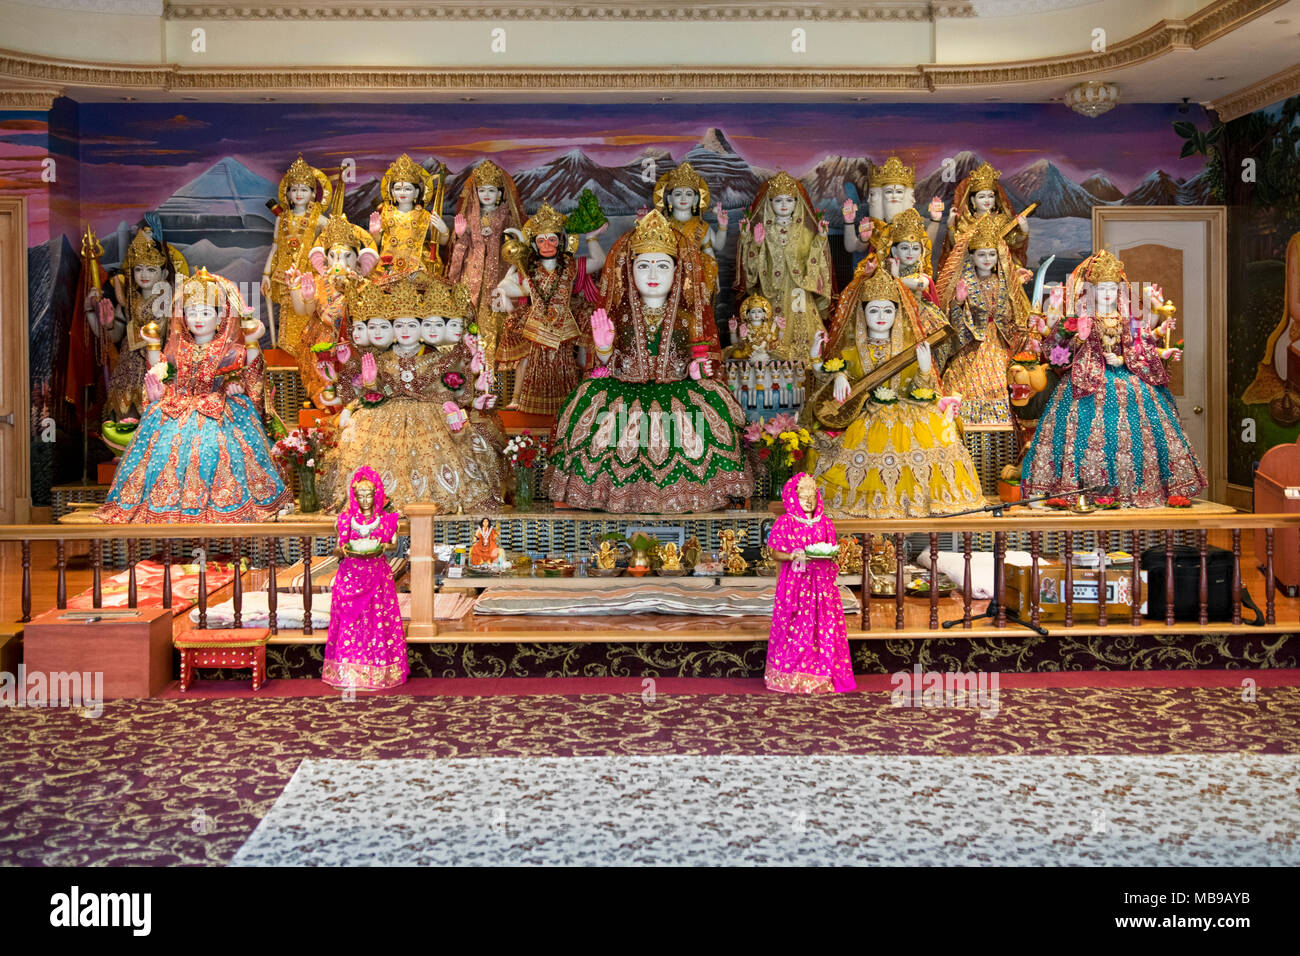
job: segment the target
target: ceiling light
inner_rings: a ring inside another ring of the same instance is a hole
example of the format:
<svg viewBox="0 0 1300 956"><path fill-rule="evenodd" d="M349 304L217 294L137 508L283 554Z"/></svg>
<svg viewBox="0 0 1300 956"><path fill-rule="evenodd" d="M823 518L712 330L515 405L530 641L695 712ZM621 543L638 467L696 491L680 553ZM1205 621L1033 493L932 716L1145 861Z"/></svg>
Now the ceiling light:
<svg viewBox="0 0 1300 956"><path fill-rule="evenodd" d="M1065 95L1065 103L1076 112L1089 117L1094 118L1112 109L1118 103L1118 89L1114 84L1096 81L1087 81L1071 88Z"/></svg>

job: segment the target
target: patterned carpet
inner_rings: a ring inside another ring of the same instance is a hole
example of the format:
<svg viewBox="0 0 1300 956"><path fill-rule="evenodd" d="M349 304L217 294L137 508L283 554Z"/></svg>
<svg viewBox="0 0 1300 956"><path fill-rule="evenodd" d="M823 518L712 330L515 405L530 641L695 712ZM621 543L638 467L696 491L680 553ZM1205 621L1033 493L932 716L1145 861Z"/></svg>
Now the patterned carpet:
<svg viewBox="0 0 1300 956"><path fill-rule="evenodd" d="M109 701L97 719L57 709L3 709L0 716L0 863L26 865L153 864L228 864L306 759L388 760L401 758L704 755L1029 755L1217 753L1300 754L1300 687L1261 687L1256 700L1243 703L1240 687L1106 688L1002 688L997 716L983 719L970 708L892 708L887 693L873 692L814 699L748 694L614 695L451 697L300 698Z"/></svg>
<svg viewBox="0 0 1300 956"><path fill-rule="evenodd" d="M237 866L366 865L880 865L1293 866L1300 862L1300 817L1294 798L1300 776L1297 756L1212 755L1028 757L968 756L709 756L451 759L447 760L303 761L285 791L232 862Z"/></svg>

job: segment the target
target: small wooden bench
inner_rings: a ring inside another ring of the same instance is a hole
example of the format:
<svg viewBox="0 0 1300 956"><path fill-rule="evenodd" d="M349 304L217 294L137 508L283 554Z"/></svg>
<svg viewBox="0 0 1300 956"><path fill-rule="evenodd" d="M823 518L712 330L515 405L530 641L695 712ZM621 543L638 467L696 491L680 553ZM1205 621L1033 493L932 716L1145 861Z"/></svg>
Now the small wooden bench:
<svg viewBox="0 0 1300 956"><path fill-rule="evenodd" d="M259 690L266 678L266 645L270 638L270 628L234 628L229 629L190 629L174 637L173 644L181 653L180 682L182 691L186 691L193 681L194 670L201 667L216 668L252 668L252 690Z"/></svg>

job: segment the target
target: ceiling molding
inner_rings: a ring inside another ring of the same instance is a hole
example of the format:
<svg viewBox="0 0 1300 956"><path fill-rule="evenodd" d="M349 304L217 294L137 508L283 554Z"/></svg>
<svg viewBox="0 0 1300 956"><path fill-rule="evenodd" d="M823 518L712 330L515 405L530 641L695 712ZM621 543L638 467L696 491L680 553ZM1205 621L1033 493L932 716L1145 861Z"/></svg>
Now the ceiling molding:
<svg viewBox="0 0 1300 956"><path fill-rule="evenodd" d="M52 108L54 100L63 94L62 90L52 89L26 88L28 89L0 89L0 110L19 110L48 111Z"/></svg>
<svg viewBox="0 0 1300 956"><path fill-rule="evenodd" d="M1227 122L1295 95L1300 95L1300 63L1243 89L1205 104L1209 108L1217 112L1222 122Z"/></svg>
<svg viewBox="0 0 1300 956"><path fill-rule="evenodd" d="M704 2L688 4L634 0L600 3L558 3L547 0L520 0L498 4L466 0L437 3L402 0L384 3L353 3L346 0L317 0L305 3L288 0L266 0L259 4L239 5L168 0L163 13L168 20L385 20L536 21L697 21L716 22L739 21L898 21L925 22L940 18L957 18L975 16L971 0L952 0L937 3L926 0L893 0L889 2L858 2L851 0L811 3Z"/></svg>

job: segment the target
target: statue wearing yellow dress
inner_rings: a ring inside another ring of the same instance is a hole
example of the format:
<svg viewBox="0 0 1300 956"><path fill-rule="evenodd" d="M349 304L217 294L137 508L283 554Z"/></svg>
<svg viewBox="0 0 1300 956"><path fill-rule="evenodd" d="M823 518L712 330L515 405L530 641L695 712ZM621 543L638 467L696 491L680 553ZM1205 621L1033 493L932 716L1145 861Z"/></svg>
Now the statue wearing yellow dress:
<svg viewBox="0 0 1300 956"><path fill-rule="evenodd" d="M771 304L765 297L755 294L746 298L741 304L740 313L741 318L737 328L738 342L723 352L728 360L764 362L772 360L786 360L788 356L781 342L780 329L775 321Z"/></svg>
<svg viewBox="0 0 1300 956"><path fill-rule="evenodd" d="M1017 217L1009 196L999 182L1001 173L985 161L957 184L952 208L949 215L948 230L944 240L941 261L945 262L961 236L965 235L982 216L991 213L1003 216L1009 222L1016 216L1016 224L1004 238L1017 264L1023 267L1026 263L1029 231L1025 216Z"/></svg>
<svg viewBox="0 0 1300 956"><path fill-rule="evenodd" d="M744 296L758 292L770 301L783 323L782 344L794 360L810 358L814 341L824 332L834 288L826 228L802 184L782 171L761 186L740 229L736 276L737 291Z"/></svg>
<svg viewBox="0 0 1300 956"><path fill-rule="evenodd" d="M396 276L418 271L433 272L433 263L427 243L431 227L438 235L434 242L441 243L450 232L437 210L428 208L435 198L434 175L403 153L386 171L381 181L381 204L379 210L371 215L368 230L379 246L381 269L385 275Z"/></svg>
<svg viewBox="0 0 1300 956"><path fill-rule="evenodd" d="M707 182L687 161L660 176L653 191L654 204L667 218L671 226L683 236L687 242L700 250L707 301L705 320L706 330L716 330L714 314L718 289L718 254L725 245L729 217L719 202L712 207L717 220L717 229L711 228L703 218L703 212L710 208L711 193Z"/></svg>
<svg viewBox="0 0 1300 956"><path fill-rule="evenodd" d="M887 269L877 268L868 277L860 274L839 299L829 342L830 359L823 365L809 399L818 427L808 467L822 491L827 508L870 518L902 518L949 514L984 505L976 469L952 415L956 405L942 400L941 371L921 331L918 305L909 292ZM862 381L894 356L914 349L914 361L888 379L867 389Z"/></svg>
<svg viewBox="0 0 1300 956"><path fill-rule="evenodd" d="M300 154L282 178L278 190L279 212L274 226L273 241L262 276L261 293L267 301L276 333L276 346L294 356L298 355L299 343L307 318L294 310L286 274L292 269L303 274L309 267L308 257L315 235L326 223L325 211L330 208L332 185L323 172L305 162Z"/></svg>

